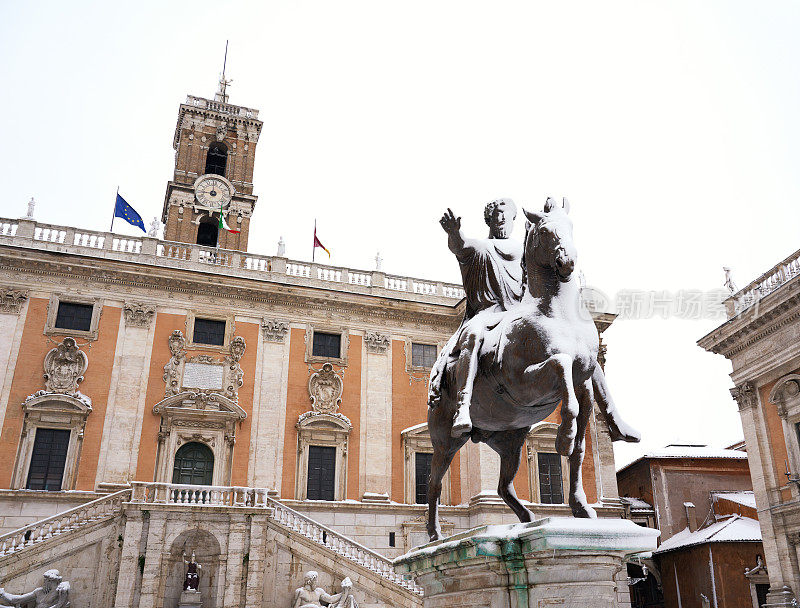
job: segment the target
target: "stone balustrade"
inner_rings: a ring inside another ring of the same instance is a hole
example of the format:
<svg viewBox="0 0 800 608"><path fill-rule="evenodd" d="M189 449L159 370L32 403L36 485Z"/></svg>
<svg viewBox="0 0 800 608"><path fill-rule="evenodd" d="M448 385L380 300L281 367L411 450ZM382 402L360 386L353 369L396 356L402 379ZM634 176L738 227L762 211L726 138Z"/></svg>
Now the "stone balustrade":
<svg viewBox="0 0 800 608"><path fill-rule="evenodd" d="M277 522L290 529L352 561L376 573L387 580L417 594L422 596L422 588L413 581L395 573L392 561L386 557L348 538L279 502L270 497L266 497L268 505L273 508L274 518Z"/></svg>
<svg viewBox="0 0 800 608"><path fill-rule="evenodd" d="M146 264L159 267L170 267L287 284L301 285L331 290L353 292L430 303L454 305L464 297L462 285L385 274L381 271L369 271L291 260L285 258L183 243L165 241L150 237L128 237L112 233L78 229L72 227L47 224L24 218L16 219L0 218L0 245L4 245Z"/></svg>
<svg viewBox="0 0 800 608"><path fill-rule="evenodd" d="M41 520L0 536L0 557L4 557L45 541L58 535L73 531L97 522L117 516L122 512L123 503L127 501L131 494L131 489L124 489L45 519Z"/></svg>
<svg viewBox="0 0 800 608"><path fill-rule="evenodd" d="M267 508L267 489L232 486L213 486L133 481L131 503L166 504L176 504L190 506Z"/></svg>
<svg viewBox="0 0 800 608"><path fill-rule="evenodd" d="M774 291L787 282L800 274L800 249L768 271L760 276L745 287L732 295L727 301L730 305L728 307L728 318L734 317L758 302L762 298ZM0 226L2 226L2 220L0 220Z"/></svg>

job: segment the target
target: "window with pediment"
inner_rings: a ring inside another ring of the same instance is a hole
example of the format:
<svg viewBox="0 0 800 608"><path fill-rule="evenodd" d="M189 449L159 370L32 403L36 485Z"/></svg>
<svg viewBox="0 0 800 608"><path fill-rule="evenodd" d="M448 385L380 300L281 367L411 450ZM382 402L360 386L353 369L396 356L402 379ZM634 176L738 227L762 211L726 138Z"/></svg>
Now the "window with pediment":
<svg viewBox="0 0 800 608"><path fill-rule="evenodd" d="M427 491L433 452L433 448L428 430L427 423L421 423L401 431L404 459L404 502L408 504L427 504ZM451 504L451 473L449 467L442 481L442 491L440 499L440 504Z"/></svg>
<svg viewBox="0 0 800 608"><path fill-rule="evenodd" d="M528 468L528 480L531 502L543 504L564 504L568 489L568 480L565 474L568 469L567 459L556 452L555 443L558 430L558 424L547 422L540 422L533 426L526 437L526 453Z"/></svg>

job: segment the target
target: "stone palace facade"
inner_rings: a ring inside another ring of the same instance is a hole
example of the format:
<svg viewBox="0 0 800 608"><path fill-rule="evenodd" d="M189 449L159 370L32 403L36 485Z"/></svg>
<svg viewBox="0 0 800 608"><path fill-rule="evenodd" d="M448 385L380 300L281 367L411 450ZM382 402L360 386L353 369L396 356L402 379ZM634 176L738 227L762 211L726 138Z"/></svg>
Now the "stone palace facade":
<svg viewBox="0 0 800 608"><path fill-rule="evenodd" d="M361 606L422 606L418 588L394 574L389 560L426 541L424 500L432 450L426 426L427 382L431 365L464 314L461 285L291 260L247 252L251 216L258 205L252 184L255 153L262 125L257 110L231 104L224 92L211 99L190 96L180 107L174 138L175 166L163 206L164 241L152 235L136 238L39 222L32 218L0 219L0 579L9 592L36 585L47 568L58 568L72 586L71 606L176 607L184 575L183 552L196 551L204 606L247 607L288 606L307 569L319 570L321 586L332 590L348 575ZM446 535L481 524L515 521L496 493L498 458L485 445L467 443L446 477L441 510ZM558 412L531 430L515 486L537 516L567 514L567 462L554 451ZM622 517L610 437L596 410L589 429L583 475L587 495L602 517ZM613 314L592 313L600 333L611 325ZM239 234L218 230L220 213Z"/></svg>

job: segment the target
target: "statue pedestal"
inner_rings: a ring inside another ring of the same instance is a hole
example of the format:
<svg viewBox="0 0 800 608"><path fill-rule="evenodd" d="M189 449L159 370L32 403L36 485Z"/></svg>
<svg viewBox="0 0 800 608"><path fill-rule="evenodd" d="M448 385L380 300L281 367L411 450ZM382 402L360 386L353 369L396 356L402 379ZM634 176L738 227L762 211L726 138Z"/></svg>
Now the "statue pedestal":
<svg viewBox="0 0 800 608"><path fill-rule="evenodd" d="M180 598L179 603L177 608L202 608L201 593L198 591L189 589L182 592Z"/></svg>
<svg viewBox="0 0 800 608"><path fill-rule="evenodd" d="M510 608L578 607L611 608L630 601L625 565L626 556L654 551L659 532L622 519L600 519L596 520L550 517L526 524L479 527L418 548L393 560L397 573L411 575L424 589L424 608L465 607Z"/></svg>

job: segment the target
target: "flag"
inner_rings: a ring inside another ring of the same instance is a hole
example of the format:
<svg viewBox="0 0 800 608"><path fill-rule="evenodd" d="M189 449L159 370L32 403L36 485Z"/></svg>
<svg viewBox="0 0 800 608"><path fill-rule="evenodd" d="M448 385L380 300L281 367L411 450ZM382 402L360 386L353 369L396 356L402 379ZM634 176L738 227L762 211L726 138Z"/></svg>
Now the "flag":
<svg viewBox="0 0 800 608"><path fill-rule="evenodd" d="M315 225L314 232L314 241L313 246L314 248L318 247L322 248L328 255L330 259L331 254L329 250L324 246L318 238L316 232L316 227Z"/></svg>
<svg viewBox="0 0 800 608"><path fill-rule="evenodd" d="M145 225L139 213L130 206L124 198L117 193L116 198L114 217L122 218L130 224L138 227L146 233Z"/></svg>
<svg viewBox="0 0 800 608"><path fill-rule="evenodd" d="M229 232L229 233L238 234L240 233L240 230L234 230L229 227L223 215L222 204L220 210L220 216L218 228L220 230L225 230Z"/></svg>

